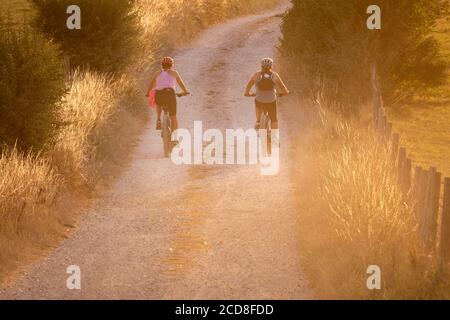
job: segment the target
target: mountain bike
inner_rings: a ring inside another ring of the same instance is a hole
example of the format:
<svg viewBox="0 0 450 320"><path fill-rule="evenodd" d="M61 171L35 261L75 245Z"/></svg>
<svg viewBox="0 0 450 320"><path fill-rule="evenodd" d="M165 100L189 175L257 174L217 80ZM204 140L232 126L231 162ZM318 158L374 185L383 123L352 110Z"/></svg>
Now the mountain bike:
<svg viewBox="0 0 450 320"><path fill-rule="evenodd" d="M161 135L163 142L164 156L168 158L171 154L174 146L175 146L176 142L174 143L172 140L172 133L171 122L168 107L166 106L161 106L163 112L163 116L162 125ZM175 95L179 98L186 96L188 95L183 93L179 93Z"/></svg>
<svg viewBox="0 0 450 320"><path fill-rule="evenodd" d="M272 140L271 125L271 121L268 110L264 110L261 114L260 121L259 133L261 133L261 131L266 133L266 139L267 143L266 148L267 149L263 150L265 156L271 155L272 151ZM286 95L279 93L278 93L277 92L277 97L281 98L282 97ZM255 94L251 94L246 97L256 97L256 95Z"/></svg>

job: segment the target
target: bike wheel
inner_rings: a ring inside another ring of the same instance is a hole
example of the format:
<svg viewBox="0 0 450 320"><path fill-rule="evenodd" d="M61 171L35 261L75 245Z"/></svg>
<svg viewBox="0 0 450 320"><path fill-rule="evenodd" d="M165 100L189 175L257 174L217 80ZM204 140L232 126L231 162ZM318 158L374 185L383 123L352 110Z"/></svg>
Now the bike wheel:
<svg viewBox="0 0 450 320"><path fill-rule="evenodd" d="M260 129L266 130L268 128L266 127L267 123L266 118L267 118L265 113L263 112L260 117Z"/></svg>
<svg viewBox="0 0 450 320"><path fill-rule="evenodd" d="M263 149L262 151L264 156L266 156L270 155L271 150L270 135L270 119L267 113L263 112L260 119L260 129L265 130L266 130L266 143L263 147Z"/></svg>
<svg viewBox="0 0 450 320"><path fill-rule="evenodd" d="M171 153L172 149L171 135L170 122L168 116L164 115L163 122L162 138L163 140L164 153L165 157L169 157Z"/></svg>
<svg viewBox="0 0 450 320"><path fill-rule="evenodd" d="M271 155L272 151L272 140L271 131L270 122L270 118L267 114L266 117L266 122L265 126L267 131L267 151L268 155Z"/></svg>

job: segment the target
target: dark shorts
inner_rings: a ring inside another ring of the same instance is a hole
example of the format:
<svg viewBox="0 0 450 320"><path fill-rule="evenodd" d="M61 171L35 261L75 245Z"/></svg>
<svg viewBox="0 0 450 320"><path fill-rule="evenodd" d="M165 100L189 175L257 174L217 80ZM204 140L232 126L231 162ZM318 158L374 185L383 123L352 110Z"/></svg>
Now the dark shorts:
<svg viewBox="0 0 450 320"><path fill-rule="evenodd" d="M157 105L161 107L167 107L170 116L176 116L177 112L177 104L176 95L174 90L170 88L166 89L156 91L155 99Z"/></svg>
<svg viewBox="0 0 450 320"><path fill-rule="evenodd" d="M271 103L265 103L255 100L255 106L259 109L263 111L267 111L269 115L271 122L277 122L277 101L275 101Z"/></svg>

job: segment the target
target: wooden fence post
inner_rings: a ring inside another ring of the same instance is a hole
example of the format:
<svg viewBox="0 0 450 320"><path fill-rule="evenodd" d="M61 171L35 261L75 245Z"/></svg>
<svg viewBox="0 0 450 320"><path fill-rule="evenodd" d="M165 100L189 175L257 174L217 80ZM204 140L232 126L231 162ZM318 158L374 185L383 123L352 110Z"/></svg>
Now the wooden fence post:
<svg viewBox="0 0 450 320"><path fill-rule="evenodd" d="M409 203L414 209L415 215L416 213L416 217L419 221L418 210L418 202L420 191L420 178L422 174L422 169L420 166L416 166L414 170L414 174L411 193L410 194Z"/></svg>
<svg viewBox="0 0 450 320"><path fill-rule="evenodd" d="M419 223L419 232L425 245L429 249L436 250L437 230L440 204L441 178L441 173L433 166L428 170L424 170L419 166L415 167L413 181L411 174L412 164L412 160L406 156L406 149L400 146L400 137L398 133L392 133L393 127L392 123L388 121L383 105L383 98L381 94L376 67L376 65L372 64L371 76L373 117L375 130L378 132L379 139L387 142L390 148L392 162L394 170L397 170L399 184L405 198L414 208L415 213ZM444 261L450 261L450 178L444 178L444 195L441 228L440 245L441 255Z"/></svg>
<svg viewBox="0 0 450 320"><path fill-rule="evenodd" d="M424 169L420 171L419 182L418 180L419 186L417 198L417 204L418 216L420 225L419 229L422 236L423 238L424 228L424 217L425 207L427 188L428 177L429 173L427 170Z"/></svg>
<svg viewBox="0 0 450 320"><path fill-rule="evenodd" d="M412 162L410 158L406 158L403 164L402 169L402 177L401 179L402 183L401 185L404 195L407 195L410 190L411 186L411 176Z"/></svg>
<svg viewBox="0 0 450 320"><path fill-rule="evenodd" d="M392 150L391 148L392 156L392 162L394 163L394 167L397 160L399 152L399 149L400 137L398 133L394 133L392 137Z"/></svg>
<svg viewBox="0 0 450 320"><path fill-rule="evenodd" d="M433 218L432 223L433 223L432 228L432 239L430 239L434 242L432 244L434 249L436 249L437 241L438 221L439 217L440 203L441 189L442 173L436 171L435 173L434 184L433 189L434 187L434 192L432 196L431 203L431 210Z"/></svg>
<svg viewBox="0 0 450 320"><path fill-rule="evenodd" d="M423 204L422 208L423 210L421 228L422 238L424 243L428 249L434 249L436 244L436 239L437 221L439 206L440 189L441 175L435 167L431 167L427 173L424 180L425 184L424 187Z"/></svg>
<svg viewBox="0 0 450 320"><path fill-rule="evenodd" d="M441 256L444 261L450 261L450 178L444 178L444 196L442 216L441 227L441 241L440 245L441 251Z"/></svg>

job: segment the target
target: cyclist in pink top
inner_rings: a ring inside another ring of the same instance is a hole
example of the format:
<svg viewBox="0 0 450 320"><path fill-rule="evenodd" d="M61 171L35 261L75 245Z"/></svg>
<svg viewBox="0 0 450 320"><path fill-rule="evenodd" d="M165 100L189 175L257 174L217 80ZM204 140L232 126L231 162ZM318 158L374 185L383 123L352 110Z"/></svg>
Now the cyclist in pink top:
<svg viewBox="0 0 450 320"><path fill-rule="evenodd" d="M149 96L151 90L156 89L157 118L156 130L161 130L161 118L162 110L161 106L165 106L168 108L171 119L171 123L172 131L174 131L178 128L177 113L177 105L175 89L177 83L183 91L181 94L188 95L189 91L186 86L179 73L175 70L173 70L174 60L170 57L165 57L161 62L162 69L155 73L150 82L147 94Z"/></svg>

